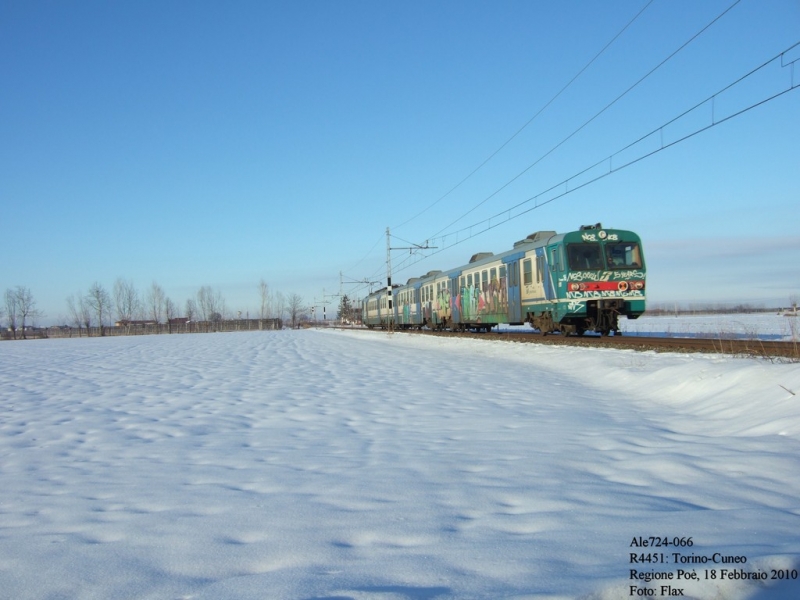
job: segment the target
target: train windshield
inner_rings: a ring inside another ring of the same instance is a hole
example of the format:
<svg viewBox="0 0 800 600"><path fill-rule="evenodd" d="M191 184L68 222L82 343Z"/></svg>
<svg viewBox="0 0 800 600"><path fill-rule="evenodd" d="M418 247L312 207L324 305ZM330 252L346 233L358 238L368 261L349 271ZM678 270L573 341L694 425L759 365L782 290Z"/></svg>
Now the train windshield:
<svg viewBox="0 0 800 600"><path fill-rule="evenodd" d="M604 268L600 245L597 243L584 243L580 244L568 244L567 248L568 260L569 266L571 270L600 270Z"/></svg>
<svg viewBox="0 0 800 600"><path fill-rule="evenodd" d="M642 261L640 249L638 243L632 242L622 242L620 243L606 243L605 248L607 262L610 269L636 269L642 267Z"/></svg>

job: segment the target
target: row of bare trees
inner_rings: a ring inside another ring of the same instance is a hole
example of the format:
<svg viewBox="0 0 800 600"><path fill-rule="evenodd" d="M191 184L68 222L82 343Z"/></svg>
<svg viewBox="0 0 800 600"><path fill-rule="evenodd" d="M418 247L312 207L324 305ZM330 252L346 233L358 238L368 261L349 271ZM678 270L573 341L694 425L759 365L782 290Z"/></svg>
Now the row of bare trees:
<svg viewBox="0 0 800 600"><path fill-rule="evenodd" d="M147 322L155 324L168 323L180 316L191 322L219 322L233 317L228 308L222 292L209 286L201 286L196 294L185 301L182 314L177 304L167 296L162 287L155 281L141 294L131 281L118 278L110 294L101 284L94 282L87 292L72 295L67 298L68 317L71 325L79 329L98 327L101 335L113 318L121 326L129 328L137 322ZM295 317L291 309L303 305L298 295L291 295L288 302L280 292L273 292L263 278L258 284L259 302L259 319L281 318L287 310L290 314L290 318ZM243 316L239 310L237 316Z"/></svg>
<svg viewBox="0 0 800 600"><path fill-rule="evenodd" d="M19 286L5 290L3 298L3 304L0 308L0 321L6 318L8 330L15 340L19 334L24 340L27 336L27 328L38 318L42 316L42 314L37 307L36 302L30 289L23 286Z"/></svg>
<svg viewBox="0 0 800 600"><path fill-rule="evenodd" d="M110 291L98 282L94 282L87 290L71 295L66 299L67 313L67 324L78 329L79 333L84 329L88 332L94 328L103 336L105 328L114 323L129 329L136 323L149 323L156 324L169 323L180 316L190 322L203 322L212 323L244 316L241 311L231 314L221 291L210 286L201 286L196 294L186 300L182 311L157 282L153 282L145 291L139 292L132 281L119 277ZM28 331L43 314L37 307L36 302L30 289L23 286L6 289L0 309L0 321L7 324L8 337L25 338ZM303 320L307 312L301 297L296 294L285 297L282 293L273 291L263 278L258 285L258 306L256 318L263 320L282 319L295 326Z"/></svg>

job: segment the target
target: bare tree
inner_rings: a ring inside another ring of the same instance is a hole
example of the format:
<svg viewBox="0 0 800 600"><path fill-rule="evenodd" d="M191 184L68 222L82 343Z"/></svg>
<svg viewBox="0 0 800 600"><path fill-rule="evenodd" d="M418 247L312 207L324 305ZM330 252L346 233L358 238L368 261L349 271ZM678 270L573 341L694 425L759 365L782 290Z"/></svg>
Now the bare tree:
<svg viewBox="0 0 800 600"><path fill-rule="evenodd" d="M185 316L190 323L194 318L197 313L197 306L194 299L190 298L186 300L185 309Z"/></svg>
<svg viewBox="0 0 800 600"><path fill-rule="evenodd" d="M119 277L115 283L113 292L114 300L118 321L122 322L125 326L127 331L130 331L131 322L140 310L140 302L138 293L132 282L126 281Z"/></svg>
<svg viewBox="0 0 800 600"><path fill-rule="evenodd" d="M67 298L67 305L69 316L73 325L79 329L79 338L81 335L81 328L85 326L87 330L87 336L90 336L90 331L92 316L92 311L88 302L88 297L79 293L77 297L72 295Z"/></svg>
<svg viewBox="0 0 800 600"><path fill-rule="evenodd" d="M9 288L5 292L4 296L5 306L7 316L8 328L12 333L14 339L16 339L18 310L17 297L15 290Z"/></svg>
<svg viewBox="0 0 800 600"><path fill-rule="evenodd" d="M98 282L94 282L90 288L85 300L86 305L90 311L92 311L96 317L97 322L100 329L100 335L104 336L104 325L110 313L111 307L111 299L107 291Z"/></svg>
<svg viewBox="0 0 800 600"><path fill-rule="evenodd" d="M80 308L80 304L82 301L82 296L78 295L81 301L76 302L75 296L71 295L66 299L69 319L71 324L78 328L79 332L79 337L81 336L81 332L83 321Z"/></svg>
<svg viewBox="0 0 800 600"><path fill-rule="evenodd" d="M23 339L26 339L26 320L34 320L40 317L41 313L36 307L36 302L29 288L18 285L14 292L16 297L16 305L21 324Z"/></svg>
<svg viewBox="0 0 800 600"><path fill-rule="evenodd" d="M287 298L286 308L293 328L297 327L298 324L305 311L302 298L297 294L292 294Z"/></svg>
<svg viewBox="0 0 800 600"><path fill-rule="evenodd" d="M286 301L285 297L282 292L279 291L274 294L274 304L273 315L278 318L284 320L286 309Z"/></svg>
<svg viewBox="0 0 800 600"><path fill-rule="evenodd" d="M146 304L149 317L158 324L162 321L165 301L166 296L162 288L154 280L146 296Z"/></svg>
<svg viewBox="0 0 800 600"><path fill-rule="evenodd" d="M212 321L217 322L223 319L227 311L224 298L219 290L214 290L209 286L202 286L198 292L197 297L197 306L203 321Z"/></svg>
<svg viewBox="0 0 800 600"><path fill-rule="evenodd" d="M88 296L79 296L78 301L78 308L81 320L83 323L87 331L87 337L91 336L92 311L93 312L89 301ZM102 326L101 328L101 335L102 333Z"/></svg>
<svg viewBox="0 0 800 600"><path fill-rule="evenodd" d="M211 311L209 306L210 298L213 294L213 292L210 286L202 286L197 293L197 307L202 321L207 321Z"/></svg>
<svg viewBox="0 0 800 600"><path fill-rule="evenodd" d="M270 300L271 300L270 295L269 287L265 280L261 279L259 283L260 309L259 318L262 320L269 318Z"/></svg>
<svg viewBox="0 0 800 600"><path fill-rule="evenodd" d="M168 329L169 333L172 333L172 320L176 317L177 309L173 301L167 296L164 301L164 309L166 321L168 325Z"/></svg>

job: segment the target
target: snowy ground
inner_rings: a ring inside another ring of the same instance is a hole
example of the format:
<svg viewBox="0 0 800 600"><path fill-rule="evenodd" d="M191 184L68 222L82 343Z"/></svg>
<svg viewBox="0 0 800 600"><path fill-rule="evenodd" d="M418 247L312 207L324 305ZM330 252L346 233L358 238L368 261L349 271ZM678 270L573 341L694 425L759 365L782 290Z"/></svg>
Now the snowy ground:
<svg viewBox="0 0 800 600"><path fill-rule="evenodd" d="M620 319L620 326L624 333L642 335L664 335L680 337L694 336L730 339L738 338L771 340L800 341L800 317L788 317L775 313L721 314L696 315L656 316L645 315L635 320Z"/></svg>
<svg viewBox="0 0 800 600"><path fill-rule="evenodd" d="M721 577L736 572L792 576L800 561L800 365L718 356L643 353L372 333L307 331L45 340L0 343L0 597L19 599L89 598L351 600L550 599L612 600L650 596L708 599L788 600L800 597L800 579L751 583ZM675 553L697 557L738 556L744 563L675 563ZM664 536L693 546L631 547L638 537ZM631 569L674 579L646 582L632 577ZM651 554L665 562L632 564L630 554ZM680 569L699 580L674 580Z"/></svg>

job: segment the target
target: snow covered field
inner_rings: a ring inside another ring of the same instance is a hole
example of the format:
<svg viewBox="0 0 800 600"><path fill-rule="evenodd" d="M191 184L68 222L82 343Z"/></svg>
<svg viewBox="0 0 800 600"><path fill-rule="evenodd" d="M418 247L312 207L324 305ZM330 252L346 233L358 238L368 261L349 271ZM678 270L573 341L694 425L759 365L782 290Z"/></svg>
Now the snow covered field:
<svg viewBox="0 0 800 600"><path fill-rule="evenodd" d="M780 340L789 341L800 341L800 317L788 317L774 313L749 313L747 314L716 314L698 315L654 316L645 315L635 320L620 319L620 324L622 331L629 334L647 335L692 336L731 339L735 338Z"/></svg>
<svg viewBox="0 0 800 600"><path fill-rule="evenodd" d="M538 599L616 599L675 596L700 599L788 600L800 597L800 579L749 582L727 576L754 573L792 577L800 562L800 365L728 357L646 353L369 333L310 330L196 335L44 340L0 343L0 598L80 598L356 600ZM632 540L661 535L684 546L632 546ZM738 563L712 561L721 557L741 557ZM654 572L673 579L643 580Z"/></svg>

